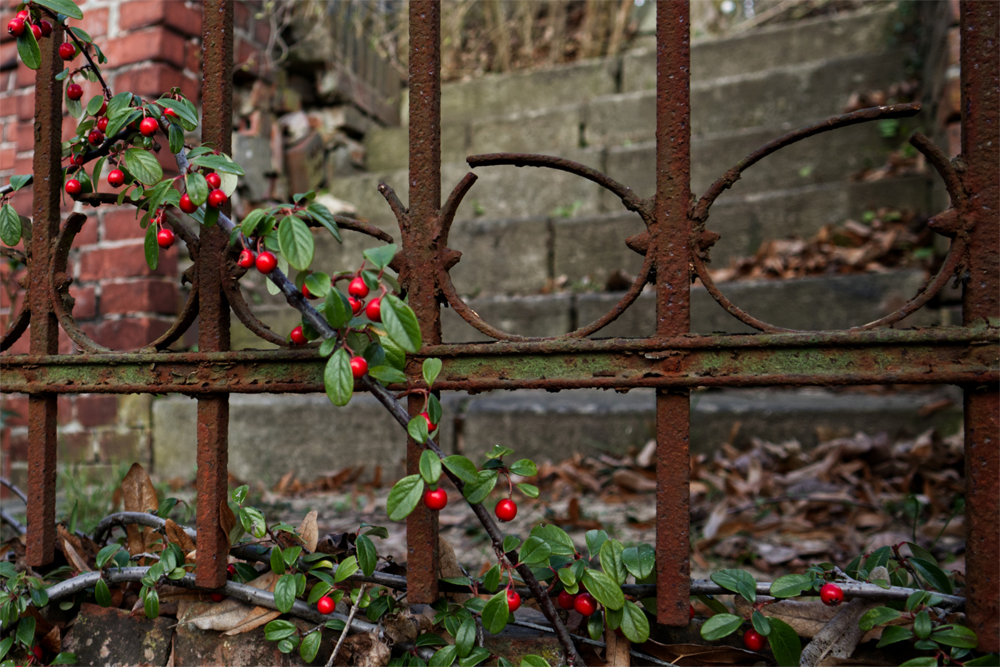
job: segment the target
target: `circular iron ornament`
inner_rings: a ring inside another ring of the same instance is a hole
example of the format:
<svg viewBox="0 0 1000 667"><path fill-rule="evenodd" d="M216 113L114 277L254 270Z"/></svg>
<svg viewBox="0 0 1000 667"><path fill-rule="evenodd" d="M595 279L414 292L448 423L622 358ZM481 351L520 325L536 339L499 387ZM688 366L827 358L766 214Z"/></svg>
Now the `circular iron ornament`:
<svg viewBox="0 0 1000 667"><path fill-rule="evenodd" d="M698 202L692 213L692 221L696 226L696 236L702 232L711 207L718 197L739 179L743 171L779 149L806 138L831 130L867 121L913 116L921 110L921 104L913 103L869 108L830 118L813 125L789 133L766 144L749 155L715 181ZM956 230L954 234L934 226L933 218L929 223L934 231L954 238L946 258L936 275L922 287L918 294L897 310L877 320L843 330L849 332L868 330L895 324L922 307L942 289L962 264L967 246L966 230ZM776 326L759 320L739 308L719 290L703 261L699 247L693 243L691 257L692 266L708 292L727 312L745 324L764 333L788 333L801 331ZM952 201L953 210L962 211L966 202L966 197L955 169L940 150L922 134L916 132L910 141L928 160L943 179Z"/></svg>
<svg viewBox="0 0 1000 667"><path fill-rule="evenodd" d="M47 279L51 289L50 299L54 314L67 335L85 352L94 354L115 352L110 348L100 345L91 339L77 324L71 313L70 297L68 291L71 281L66 272L69 252L74 240L88 218L80 213L73 213L67 219L56 240ZM196 276L192 281L191 291L181 311L169 329L156 339L135 351L140 352L155 352L166 348L181 337L196 319L198 312L198 285ZM171 219L171 224L177 234L187 246L196 267L198 260L198 238L183 225Z"/></svg>
<svg viewBox="0 0 1000 667"><path fill-rule="evenodd" d="M584 338L603 328L615 320L636 301L649 279L653 263L653 253L646 252L642 267L630 288L610 311L596 321L568 333L550 337L528 337L502 331L487 323L458 295L450 276L448 262L438 263L437 272L438 285L442 293L456 313L477 330L497 340L522 341L533 341ZM549 168L575 174L593 182L610 191L619 197L626 209L638 213L649 231L654 221L652 200L639 197L629 188L599 171L573 161L557 157L533 154L501 153L471 156L466 160L471 167L504 166ZM459 204L477 178L471 172L458 184L442 210L439 243L440 247L446 247L450 229Z"/></svg>
<svg viewBox="0 0 1000 667"><path fill-rule="evenodd" d="M18 312L8 324L4 333L0 340L0 352L6 351L18 340L28 328L30 321L30 304L26 295ZM9 247L3 246L0 250L0 256L24 264L29 275L31 270L30 263L30 255Z"/></svg>

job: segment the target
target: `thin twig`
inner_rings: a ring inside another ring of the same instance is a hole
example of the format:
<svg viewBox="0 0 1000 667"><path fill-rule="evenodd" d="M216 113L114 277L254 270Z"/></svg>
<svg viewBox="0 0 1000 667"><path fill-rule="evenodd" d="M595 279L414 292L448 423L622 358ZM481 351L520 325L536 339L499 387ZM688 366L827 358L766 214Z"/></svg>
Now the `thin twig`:
<svg viewBox="0 0 1000 667"><path fill-rule="evenodd" d="M25 534L26 528L18 521L4 510L0 510L0 521L9 525L20 535Z"/></svg>
<svg viewBox="0 0 1000 667"><path fill-rule="evenodd" d="M355 602L351 609L344 628L336 645L327 662L325 667L332 667L336 656L351 627L352 623L365 591L367 584L362 584Z"/></svg>
<svg viewBox="0 0 1000 667"><path fill-rule="evenodd" d="M3 477L0 477L0 485L6 487L16 495L27 505L28 501L26 496L17 486L12 484L9 480Z"/></svg>

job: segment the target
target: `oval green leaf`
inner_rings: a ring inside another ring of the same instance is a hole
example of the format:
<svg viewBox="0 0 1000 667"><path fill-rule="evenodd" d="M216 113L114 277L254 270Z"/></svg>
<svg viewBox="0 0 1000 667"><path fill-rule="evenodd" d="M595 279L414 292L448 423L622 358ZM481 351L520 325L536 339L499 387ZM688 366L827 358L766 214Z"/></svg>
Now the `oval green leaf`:
<svg viewBox="0 0 1000 667"><path fill-rule="evenodd" d="M334 353L329 359L324 369L324 383L327 394L333 404L339 406L343 406L348 404L353 393L354 379L350 364L350 358L345 349L341 348Z"/></svg>
<svg viewBox="0 0 1000 667"><path fill-rule="evenodd" d="M717 614L709 618L701 627L700 633L703 638L708 641L715 641L731 634L737 630L742 624L745 619L728 613L726 614Z"/></svg>
<svg viewBox="0 0 1000 667"><path fill-rule="evenodd" d="M402 479L394 485L388 497L387 504L387 511L389 519L396 521L402 521L415 509L423 494L424 488L424 482L419 475L410 475Z"/></svg>
<svg viewBox="0 0 1000 667"><path fill-rule="evenodd" d="M307 269L313 260L314 250L314 241L311 233L305 223L299 218L295 216L286 216L280 223L278 227L278 241L280 250L291 266L301 270Z"/></svg>

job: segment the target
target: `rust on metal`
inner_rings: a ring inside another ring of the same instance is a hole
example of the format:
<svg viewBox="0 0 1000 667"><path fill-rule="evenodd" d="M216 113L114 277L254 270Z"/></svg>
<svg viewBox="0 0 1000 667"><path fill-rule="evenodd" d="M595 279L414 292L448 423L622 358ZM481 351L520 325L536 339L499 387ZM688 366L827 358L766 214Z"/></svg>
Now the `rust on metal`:
<svg viewBox="0 0 1000 667"><path fill-rule="evenodd" d="M690 319L689 205L690 201L690 52L689 5L687 1L657 1L656 188L653 223L650 227L650 253L655 262L656 310L656 335L661 338L688 334ZM660 389L656 396L657 477L656 559L657 577L657 619L661 624L680 626L689 624L689 503L689 433L690 423L688 391L683 389Z"/></svg>
<svg viewBox="0 0 1000 667"><path fill-rule="evenodd" d="M425 344L436 344L441 342L441 328L435 272L427 268L435 265L437 246L436 234L440 210L441 175L440 78L440 4L435 0L411 0L409 7L409 212L400 222L403 251L400 269L400 280L409 297L409 303L418 319ZM407 519L407 549L408 601L412 603L431 603L437 599L438 559L438 515L420 503ZM413 439L407 438L407 474L417 474L422 448ZM411 416L419 414L423 404L415 397L409 397L408 406Z"/></svg>
<svg viewBox="0 0 1000 667"><path fill-rule="evenodd" d="M52 244L58 233L62 184L61 157L62 111L62 82L55 79L63 64L57 50L62 41L62 28L57 24L50 38L41 42L41 64L36 73L34 125L33 187L31 256L33 271L29 272L28 301L32 315L29 333L29 348L32 355L54 355L58 353L59 328L50 303L46 267L50 259ZM27 532L26 559L28 565L36 567L50 563L54 559L57 449L57 402L54 394L34 394L29 397L28 414Z"/></svg>
<svg viewBox="0 0 1000 667"><path fill-rule="evenodd" d="M962 1L960 7L961 56L962 160L965 164L962 179L968 202L958 211L965 219L969 246L963 296L963 319L966 326L989 324L1000 327L1000 152L1000 28L1000 13L996 3ZM986 652L1000 652L1000 471L1000 388L995 384L965 387L964 407L965 411L967 614L969 624L979 638L979 649Z"/></svg>
<svg viewBox="0 0 1000 667"><path fill-rule="evenodd" d="M228 537L220 525L220 507L228 498L228 440L229 406L228 393L199 396L197 411L197 481L198 503L197 526L199 537L197 556L197 582L202 586L217 587L225 584L228 549ZM203 34L202 139L229 155L232 141L232 85L234 0L205 0ZM222 277L217 259L227 256L228 236L219 226L202 228L199 244L201 260L198 272L199 323L198 334L199 350L206 352L226 351L230 346L230 312L222 287ZM227 201L222 212L228 215L231 204Z"/></svg>

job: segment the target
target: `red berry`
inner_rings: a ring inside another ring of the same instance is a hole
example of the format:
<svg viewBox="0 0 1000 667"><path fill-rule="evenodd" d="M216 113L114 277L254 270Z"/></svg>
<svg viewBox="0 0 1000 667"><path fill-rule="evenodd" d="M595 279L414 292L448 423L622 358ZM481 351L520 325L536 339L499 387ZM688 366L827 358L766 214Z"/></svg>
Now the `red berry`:
<svg viewBox="0 0 1000 667"><path fill-rule="evenodd" d="M507 599L509 611L511 613L515 612L519 608L521 604L521 597L516 591L512 589L507 589Z"/></svg>
<svg viewBox="0 0 1000 667"><path fill-rule="evenodd" d="M274 270L277 266L277 260L274 254L268 251L264 251L259 254L256 259L256 267L262 274L268 274Z"/></svg>
<svg viewBox="0 0 1000 667"><path fill-rule="evenodd" d="M208 195L208 205L213 208L220 208L227 200L226 194L220 189L215 189Z"/></svg>
<svg viewBox="0 0 1000 667"><path fill-rule="evenodd" d="M316 295L312 294L309 290L307 285L304 282L301 289L304 298L309 299L315 299L320 298Z"/></svg>
<svg viewBox="0 0 1000 667"><path fill-rule="evenodd" d="M60 57L64 60L69 61L75 58L76 54L76 49L74 45L70 42L66 42L61 44L59 48L59 53Z"/></svg>
<svg viewBox="0 0 1000 667"><path fill-rule="evenodd" d="M351 370L354 378L359 379L367 373L368 367L368 363L363 357L355 356L350 361Z"/></svg>
<svg viewBox="0 0 1000 667"><path fill-rule="evenodd" d="M563 589L559 594L557 598L558 605L565 610L573 609L576 597L576 596Z"/></svg>
<svg viewBox="0 0 1000 667"><path fill-rule="evenodd" d="M98 116L102 116L106 113L107 107L107 100L105 99L102 103L102 105L96 115Z"/></svg>
<svg viewBox="0 0 1000 667"><path fill-rule="evenodd" d="M353 297L349 297L348 301L351 306L353 314L355 316L359 315L365 306L364 302L361 300Z"/></svg>
<svg viewBox="0 0 1000 667"><path fill-rule="evenodd" d="M169 118L173 119L178 118L178 115L172 109L168 108L167 107L164 111L164 115Z"/></svg>
<svg viewBox="0 0 1000 667"><path fill-rule="evenodd" d="M210 599L214 602L218 603L224 600L226 596L224 594L216 592L212 592L210 595Z"/></svg>
<svg viewBox="0 0 1000 667"><path fill-rule="evenodd" d="M317 608L320 613L325 615L333 612L335 605L334 601L329 596L325 596L320 598L317 602Z"/></svg>
<svg viewBox="0 0 1000 667"><path fill-rule="evenodd" d="M298 345L302 345L308 342L301 325L292 329L290 333L290 339L293 344Z"/></svg>
<svg viewBox="0 0 1000 667"><path fill-rule="evenodd" d="M254 266L256 258L253 252L248 249L243 249L240 254L237 263L242 268L247 269Z"/></svg>
<svg viewBox="0 0 1000 667"><path fill-rule="evenodd" d="M765 643L765 638L755 630L751 629L746 631L743 637L743 643L748 650L755 651L761 651Z"/></svg>
<svg viewBox="0 0 1000 667"><path fill-rule="evenodd" d="M577 594L574 604L574 609L583 616L588 617L592 615L597 609L597 603L595 598L588 593L583 593Z"/></svg>
<svg viewBox="0 0 1000 667"><path fill-rule="evenodd" d="M42 20L38 25L40 26L41 32L44 37L49 37L53 31L53 27L51 23L46 20Z"/></svg>
<svg viewBox="0 0 1000 667"><path fill-rule="evenodd" d="M8 23L7 29L10 35L16 37L21 36L25 30L25 21L21 18L16 17Z"/></svg>
<svg viewBox="0 0 1000 667"><path fill-rule="evenodd" d="M159 246L163 248L168 248L172 246L175 239L175 235L173 231L169 229L163 228L157 234L157 241Z"/></svg>
<svg viewBox="0 0 1000 667"><path fill-rule="evenodd" d="M380 308L381 304L381 298L377 298L369 302L365 308L365 314L367 318L373 322L381 322Z"/></svg>
<svg viewBox="0 0 1000 667"><path fill-rule="evenodd" d="M105 137L104 133L100 130L95 128L90 131L88 135L88 140L90 144L96 146L102 143Z"/></svg>
<svg viewBox="0 0 1000 667"><path fill-rule="evenodd" d="M218 174L213 172L206 175L205 179L208 185L212 190L221 188L221 178Z"/></svg>
<svg viewBox="0 0 1000 667"><path fill-rule="evenodd" d="M66 91L66 95L68 99L73 100L78 100L82 98L83 94L83 88L78 84L72 83L67 86Z"/></svg>
<svg viewBox="0 0 1000 667"><path fill-rule="evenodd" d="M82 190L82 185L79 180L75 179L69 179L65 185L65 189L66 193L72 196L78 195Z"/></svg>
<svg viewBox="0 0 1000 667"><path fill-rule="evenodd" d="M820 597L823 603L829 606L835 606L840 604L844 598L843 590L837 585L833 583L825 583L820 590Z"/></svg>
<svg viewBox="0 0 1000 667"><path fill-rule="evenodd" d="M693 606L694 605L689 605L689 613L690 619L694 620L695 614L695 610Z"/></svg>
<svg viewBox="0 0 1000 667"><path fill-rule="evenodd" d="M109 122L107 117L102 117L98 119L96 125L97 129L101 131L101 132L105 132Z"/></svg>
<svg viewBox="0 0 1000 667"><path fill-rule="evenodd" d="M154 118L148 117L142 120L140 124L140 132L145 136L153 136L159 128L158 122Z"/></svg>
<svg viewBox="0 0 1000 667"><path fill-rule="evenodd" d="M233 576L235 576L237 572L235 565L231 563L227 565L227 571L228 575Z"/></svg>
<svg viewBox="0 0 1000 667"><path fill-rule="evenodd" d="M39 25L34 24L30 26L36 40L40 39L42 35L42 31Z"/></svg>
<svg viewBox="0 0 1000 667"><path fill-rule="evenodd" d="M29 19L30 13L28 10L21 10L16 13L15 18L22 19L20 20L26 21Z"/></svg>
<svg viewBox="0 0 1000 667"><path fill-rule="evenodd" d="M512 521L516 517L517 511L517 506L515 502L509 499L503 499L498 502L495 508L496 515L501 521L506 522Z"/></svg>
<svg viewBox="0 0 1000 667"><path fill-rule="evenodd" d="M109 173L107 178L109 185L116 188L121 186L124 182L124 173L118 169L114 169Z"/></svg>
<svg viewBox="0 0 1000 667"><path fill-rule="evenodd" d="M359 276L351 280L348 289L348 295L361 299L364 299L369 293L369 288L361 277Z"/></svg>
<svg viewBox="0 0 1000 667"><path fill-rule="evenodd" d="M32 647L32 652L36 660L40 662L43 660L43 651L40 645L37 644Z"/></svg>
<svg viewBox="0 0 1000 667"><path fill-rule="evenodd" d="M447 493L441 488L431 490L429 489L425 492L423 500L426 507L435 511L439 511L445 508L448 502Z"/></svg>
<svg viewBox="0 0 1000 667"><path fill-rule="evenodd" d="M188 214L194 213L198 208L198 206L194 204L189 195L185 192L180 198L179 206L182 211Z"/></svg>
<svg viewBox="0 0 1000 667"><path fill-rule="evenodd" d="M428 433L432 433L437 429L437 425L432 423L432 421L427 412L423 412L419 415L423 417L427 423Z"/></svg>

